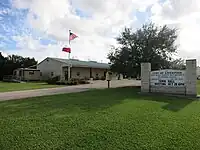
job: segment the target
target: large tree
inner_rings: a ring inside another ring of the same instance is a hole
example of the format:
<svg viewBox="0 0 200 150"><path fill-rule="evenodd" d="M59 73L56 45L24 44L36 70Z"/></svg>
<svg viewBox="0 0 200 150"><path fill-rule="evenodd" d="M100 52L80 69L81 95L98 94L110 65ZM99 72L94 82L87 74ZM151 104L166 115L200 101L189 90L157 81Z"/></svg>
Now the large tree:
<svg viewBox="0 0 200 150"><path fill-rule="evenodd" d="M170 68L172 69L185 70L186 68L185 60L180 58L178 59L172 60L170 63Z"/></svg>
<svg viewBox="0 0 200 150"><path fill-rule="evenodd" d="M0 51L0 72L5 62L5 59L1 53Z"/></svg>
<svg viewBox="0 0 200 150"><path fill-rule="evenodd" d="M3 57L0 53L0 80L2 80L3 76L6 75L11 75L13 74L13 70L19 68L26 68L37 64L37 61L33 58L25 57L25 58L21 56L15 55L10 55L6 57Z"/></svg>
<svg viewBox="0 0 200 150"><path fill-rule="evenodd" d="M170 68L171 64L171 61L173 53L176 53L176 48L175 42L177 38L177 30L173 28L173 29L167 27L166 25L161 27L155 26L155 24L151 23L141 26L143 27L134 31L130 28L125 28L121 33L116 39L119 46L117 47L112 47L112 51L108 54L108 59L110 60L111 64L111 69L116 72L121 73L128 76L135 76L140 75L140 66L142 62L150 62L152 67L152 70Z"/></svg>

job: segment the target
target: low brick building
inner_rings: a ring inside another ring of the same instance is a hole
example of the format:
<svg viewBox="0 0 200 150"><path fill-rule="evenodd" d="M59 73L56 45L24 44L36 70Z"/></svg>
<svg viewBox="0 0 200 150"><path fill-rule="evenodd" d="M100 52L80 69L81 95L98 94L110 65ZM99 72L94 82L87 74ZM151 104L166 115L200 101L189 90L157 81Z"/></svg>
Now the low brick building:
<svg viewBox="0 0 200 150"><path fill-rule="evenodd" d="M105 63L100 63L93 61L83 61L75 59L68 59L52 58L48 57L42 61L37 65L37 69L40 70L41 74L41 78L44 80L51 78L55 76L59 76L63 79L61 80L68 80L68 75L69 71L68 70L70 66L70 78L88 79L90 78L99 79L104 78L108 69L109 71L110 65Z"/></svg>
<svg viewBox="0 0 200 150"><path fill-rule="evenodd" d="M36 81L40 80L40 70L36 69L28 68L17 68L19 69L15 69L13 72L13 77L18 80L27 81Z"/></svg>

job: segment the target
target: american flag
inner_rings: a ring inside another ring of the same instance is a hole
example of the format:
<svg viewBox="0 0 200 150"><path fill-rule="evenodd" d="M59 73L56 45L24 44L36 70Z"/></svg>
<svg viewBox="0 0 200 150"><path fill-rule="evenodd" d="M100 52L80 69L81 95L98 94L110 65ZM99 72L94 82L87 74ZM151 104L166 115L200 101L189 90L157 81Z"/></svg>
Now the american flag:
<svg viewBox="0 0 200 150"><path fill-rule="evenodd" d="M69 41L73 40L78 37L78 36L70 31L69 40Z"/></svg>

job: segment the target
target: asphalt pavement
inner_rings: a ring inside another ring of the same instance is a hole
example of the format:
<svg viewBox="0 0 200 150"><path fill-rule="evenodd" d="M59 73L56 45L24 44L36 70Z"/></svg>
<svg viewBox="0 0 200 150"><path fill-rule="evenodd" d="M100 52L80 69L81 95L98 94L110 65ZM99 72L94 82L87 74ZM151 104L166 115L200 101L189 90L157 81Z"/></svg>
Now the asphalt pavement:
<svg viewBox="0 0 200 150"><path fill-rule="evenodd" d="M73 93L86 91L92 89L102 89L107 88L108 84L107 85L107 81L91 81L91 83L90 84L80 85L71 86L52 88L43 89L27 90L22 91L4 92L0 93L0 101L9 100L19 99L33 97L41 96L52 95L68 93ZM142 83L140 81L134 80L112 80L110 83L110 87L112 88L130 86L138 86Z"/></svg>

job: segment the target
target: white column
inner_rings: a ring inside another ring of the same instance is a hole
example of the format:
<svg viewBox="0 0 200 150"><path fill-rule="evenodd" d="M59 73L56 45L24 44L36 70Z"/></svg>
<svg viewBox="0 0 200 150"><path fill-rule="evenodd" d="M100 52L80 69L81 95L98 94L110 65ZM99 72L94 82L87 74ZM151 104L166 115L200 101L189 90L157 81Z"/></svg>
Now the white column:
<svg viewBox="0 0 200 150"><path fill-rule="evenodd" d="M63 68L62 64L61 66L60 71L60 81L64 81Z"/></svg>
<svg viewBox="0 0 200 150"><path fill-rule="evenodd" d="M186 95L196 96L197 94L197 81L196 66L196 59L192 59L190 60L186 60Z"/></svg>
<svg viewBox="0 0 200 150"><path fill-rule="evenodd" d="M68 66L68 80L70 80L70 78L71 70L70 72L71 66Z"/></svg>
<svg viewBox="0 0 200 150"><path fill-rule="evenodd" d="M141 63L141 92L144 93L149 93L150 91L150 78L151 68L151 64L149 63Z"/></svg>

